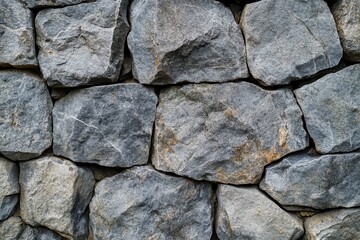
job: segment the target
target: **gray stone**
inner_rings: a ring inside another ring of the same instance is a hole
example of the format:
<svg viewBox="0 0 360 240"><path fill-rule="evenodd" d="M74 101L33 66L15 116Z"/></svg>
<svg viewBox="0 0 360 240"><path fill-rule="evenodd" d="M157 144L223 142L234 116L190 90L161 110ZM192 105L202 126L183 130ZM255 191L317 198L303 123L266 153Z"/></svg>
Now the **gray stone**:
<svg viewBox="0 0 360 240"><path fill-rule="evenodd" d="M131 6L130 19L132 27L128 37L128 45L133 57L133 75L140 83L161 85L185 82L221 82L248 77L248 72L246 64L246 56L244 42L241 31L230 10L221 3L214 0L191 1L185 0L134 0Z"/></svg>
<svg viewBox="0 0 360 240"><path fill-rule="evenodd" d="M86 239L87 233L87 220L85 215L85 211L91 199L93 190L95 184L95 180L91 170L82 167L78 167L70 161L54 157L46 157L20 163L20 183L21 189L20 204L21 216L25 222L33 226L44 226L59 233L61 235L69 239Z"/></svg>
<svg viewBox="0 0 360 240"><path fill-rule="evenodd" d="M239 83L207 84L191 84L180 87L172 87L161 92L156 118L152 162L157 169L182 175L199 180L204 180L235 184L244 184L255 183L260 180L264 166L284 156L289 153L303 149L308 145L307 135L303 127L300 110L291 91L287 88L275 91L266 91L255 85L245 82Z"/></svg>
<svg viewBox="0 0 360 240"><path fill-rule="evenodd" d="M20 188L19 190L18 175L18 168L16 163L10 161L0 157L0 214L0 221L4 220L13 214L19 198L19 194Z"/></svg>
<svg viewBox="0 0 360 240"><path fill-rule="evenodd" d="M360 0L337 0L332 7L332 12L337 26L338 32L344 51L344 56L347 60L356 62L360 62Z"/></svg>
<svg viewBox="0 0 360 240"><path fill-rule="evenodd" d="M40 156L43 151L51 146L52 140L52 123L51 119L52 103L51 98L46 85L42 79L37 76L27 72L14 70L2 70L0 73L0 149L1 154L13 160L25 160Z"/></svg>
<svg viewBox="0 0 360 240"><path fill-rule="evenodd" d="M310 135L315 142L316 150L322 153L347 152L360 148L360 63L346 68L338 72L329 74L313 83L304 86L299 89L295 90L296 97L304 115L306 125Z"/></svg>
<svg viewBox="0 0 360 240"><path fill-rule="evenodd" d="M85 162L94 163L105 166L116 167L128 167L147 163L151 141L151 137L157 102L157 98L153 90L147 88L139 84L116 84L114 85L100 86L77 90L70 93L65 97L56 102L53 111L54 141L53 148L55 154L63 156L77 162Z"/></svg>
<svg viewBox="0 0 360 240"><path fill-rule="evenodd" d="M84 2L91 2L95 0L20 0L25 3L28 8L35 8L54 7L61 7L78 4Z"/></svg>
<svg viewBox="0 0 360 240"><path fill-rule="evenodd" d="M31 227L28 225L27 225L21 235L19 239L16 240L62 240L63 238L58 234L46 228L40 227Z"/></svg>
<svg viewBox="0 0 360 240"><path fill-rule="evenodd" d="M303 229L302 222L298 217L283 210L275 203L259 190L255 187L237 187L225 185L219 185L217 192L218 206L216 220L216 233L220 240L245 239L270 240L289 239L297 240L304 234Z"/></svg>
<svg viewBox="0 0 360 240"><path fill-rule="evenodd" d="M287 157L280 162L266 168L266 174L259 186L283 206L303 206L317 209L321 209L343 207L353 207L360 206L360 194L357 190L360 185L359 173L360 171L360 153L356 153L323 155L324 156L313 156L302 153Z"/></svg>
<svg viewBox="0 0 360 240"><path fill-rule="evenodd" d="M118 80L124 56L124 45L129 28L126 16L127 6L127 0L99 0L95 2L78 4L78 5L55 9L46 9L39 12L36 18L37 42L39 49L39 53L38 57L41 71L47 81L49 86L56 87L66 86L71 87L86 85L91 85L108 82L114 82Z"/></svg>
<svg viewBox="0 0 360 240"><path fill-rule="evenodd" d="M184 178L171 176L155 171L151 166L144 166L140 167L134 167L110 178L103 179L96 187L95 194L90 205L90 226L94 235L94 239L102 240L109 239L170 239L197 239L201 240L210 238L212 234L212 191L211 184L195 182Z"/></svg>
<svg viewBox="0 0 360 240"><path fill-rule="evenodd" d="M343 52L337 32L335 23L331 13L325 1L321 0L263 0L258 2L247 4L243 11L241 21L241 26L245 36L248 66L253 77L265 85L281 85L310 76L322 70L336 66L342 57Z"/></svg>
<svg viewBox="0 0 360 240"><path fill-rule="evenodd" d="M35 67L39 64L36 58L35 45L35 41L33 23L33 15L30 10L25 7L19 0L0 0L0 67L14 66L15 67Z"/></svg>
<svg viewBox="0 0 360 240"><path fill-rule="evenodd" d="M327 240L353 240L360 239L360 211L359 207L354 209L345 209L329 211L322 213L316 215L305 220L306 236L308 240L326 239Z"/></svg>

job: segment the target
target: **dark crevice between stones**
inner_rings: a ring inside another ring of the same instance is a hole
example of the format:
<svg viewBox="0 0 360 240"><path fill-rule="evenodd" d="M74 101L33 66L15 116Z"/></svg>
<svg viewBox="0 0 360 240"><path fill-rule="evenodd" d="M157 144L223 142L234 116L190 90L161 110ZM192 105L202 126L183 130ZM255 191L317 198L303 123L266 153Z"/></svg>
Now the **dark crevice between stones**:
<svg viewBox="0 0 360 240"><path fill-rule="evenodd" d="M50 6L52 5L46 6L42 6L31 8L27 7L25 3L25 5L26 7L32 11L32 12L37 14L39 12L46 9L54 9L63 8L71 6L77 6L75 5L90 3L98 1L96 0L85 0L82 2L78 3L74 3L61 6Z"/></svg>
<svg viewBox="0 0 360 240"><path fill-rule="evenodd" d="M218 184L213 183L212 186L213 195L212 196L213 200L212 198L213 203L212 208L213 206L212 217L213 215L212 228L213 232L212 233L211 240L219 240L219 239L216 233L216 223L218 204L217 195L216 195L218 187Z"/></svg>

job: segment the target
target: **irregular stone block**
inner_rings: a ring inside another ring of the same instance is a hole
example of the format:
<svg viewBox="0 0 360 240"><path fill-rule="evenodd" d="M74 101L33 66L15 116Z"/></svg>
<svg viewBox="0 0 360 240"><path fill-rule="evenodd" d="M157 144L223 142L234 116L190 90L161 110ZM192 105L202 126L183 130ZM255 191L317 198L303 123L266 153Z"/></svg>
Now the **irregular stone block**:
<svg viewBox="0 0 360 240"><path fill-rule="evenodd" d="M151 137L157 102L157 98L153 90L147 88L139 84L117 84L115 85L100 86L77 90L70 93L65 97L56 102L53 111L54 141L53 148L55 154L63 156L77 162L85 162L94 163L105 166L116 167L128 167L147 163L151 141Z"/></svg>
<svg viewBox="0 0 360 240"><path fill-rule="evenodd" d="M20 0L23 1L25 3L28 8L36 8L55 7L61 7L78 4L84 2L91 2L94 0Z"/></svg>
<svg viewBox="0 0 360 240"><path fill-rule="evenodd" d="M337 0L332 6L332 12L337 26L338 32L344 52L344 56L347 60L356 62L360 62L360 1L356 0Z"/></svg>
<svg viewBox="0 0 360 240"><path fill-rule="evenodd" d="M13 70L1 70L0 73L0 138L0 153L12 160L25 160L40 156L45 150L51 146L52 140L52 123L51 119L52 103L51 98L46 85L42 79L28 72Z"/></svg>
<svg viewBox="0 0 360 240"><path fill-rule="evenodd" d="M217 191L218 207L216 221L216 233L220 240L245 239L265 239L269 240L288 239L298 239L304 234L303 229L302 222L298 217L283 210L259 190L255 187L237 187L226 185L220 185Z"/></svg>
<svg viewBox="0 0 360 240"><path fill-rule="evenodd" d="M360 211L359 207L354 209L348 209L334 210L321 213L315 215L305 220L306 236L308 240L317 239L347 239L351 240L360 239Z"/></svg>
<svg viewBox="0 0 360 240"><path fill-rule="evenodd" d="M140 83L161 85L185 82L221 82L248 77L244 42L241 31L230 10L221 3L214 0L191 1L185 0L136 0L132 3L130 12L131 30L128 37L128 45L133 57L133 75Z"/></svg>
<svg viewBox="0 0 360 240"><path fill-rule="evenodd" d="M127 6L127 0L100 0L95 2L78 4L78 5L55 9L48 9L40 11L36 17L37 43L39 47L39 53L38 57L41 71L49 86L56 87L64 86L69 87L98 84L108 82L114 82L118 80L124 56L124 45L129 28L126 16Z"/></svg>
<svg viewBox="0 0 360 240"><path fill-rule="evenodd" d="M33 13L28 9L18 0L0 0L0 67L8 66L21 67L35 67L39 64L36 58L34 31L33 24Z"/></svg>
<svg viewBox="0 0 360 240"><path fill-rule="evenodd" d="M0 157L0 221L4 220L13 214L19 198L19 191L18 174L19 174L17 165L15 163Z"/></svg>
<svg viewBox="0 0 360 240"><path fill-rule="evenodd" d="M321 209L343 207L351 207L360 206L360 194L356 190L360 185L359 173L360 171L360 153L336 154L317 156L312 156L302 153L287 157L280 162L266 168L266 173L264 178L260 184L260 188L267 192L271 196L282 205L287 206L303 206L317 209Z"/></svg>
<svg viewBox="0 0 360 240"><path fill-rule="evenodd" d="M360 146L360 63L346 68L338 72L329 74L313 83L304 86L299 89L295 90L296 97L305 117L305 122L310 135L315 142L316 150L322 153L349 152L359 148Z"/></svg>
<svg viewBox="0 0 360 240"><path fill-rule="evenodd" d="M170 176L156 171L151 166L144 166L142 167L134 167L112 177L103 180L96 185L95 194L90 205L90 226L94 235L94 239L176 239L210 239L212 232L212 191L211 184L207 183L200 183L179 177Z"/></svg>
<svg viewBox="0 0 360 240"><path fill-rule="evenodd" d="M161 92L156 118L153 148L152 163L157 169L182 175L199 180L204 180L235 184L244 184L255 183L260 180L264 166L284 156L289 153L303 149L308 145L307 135L303 127L300 110L291 91L287 88L275 91L267 91L255 85L244 82L238 83L208 84L186 85L182 87L172 87Z"/></svg>
<svg viewBox="0 0 360 240"><path fill-rule="evenodd" d="M313 75L321 70L333 67L337 65L342 57L343 52L337 32L335 22L329 9L325 1L321 0L311 0L307 1L295 0L264 0L246 5L243 11L241 21L241 26L245 36L248 66L253 77L265 85L281 85Z"/></svg>
<svg viewBox="0 0 360 240"><path fill-rule="evenodd" d="M41 225L57 232L61 235L69 239L86 239L87 233L87 220L85 214L85 210L91 199L93 190L95 183L95 179L90 169L78 167L70 161L54 157L45 157L34 160L20 163L20 181L21 191L20 204L21 216L26 223L35 226Z"/></svg>

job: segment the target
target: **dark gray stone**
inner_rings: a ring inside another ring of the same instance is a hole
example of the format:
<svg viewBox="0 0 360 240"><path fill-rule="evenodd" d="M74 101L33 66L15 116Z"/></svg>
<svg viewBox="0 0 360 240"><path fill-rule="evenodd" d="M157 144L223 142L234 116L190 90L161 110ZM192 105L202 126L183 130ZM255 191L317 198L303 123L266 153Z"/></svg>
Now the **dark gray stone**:
<svg viewBox="0 0 360 240"><path fill-rule="evenodd" d="M289 153L303 149L308 145L307 135L303 127L300 110L291 91L287 88L275 91L267 91L255 85L245 82L239 83L207 84L191 84L180 87L172 87L161 92L156 116L152 162L157 169L182 175L199 180L204 180L235 184L244 184L255 183L260 180L264 166L284 156Z"/></svg>
<svg viewBox="0 0 360 240"><path fill-rule="evenodd" d="M338 72L329 74L313 83L306 85L295 91L296 97L304 114L306 125L310 135L315 142L316 150L322 153L349 152L359 148L360 146L360 63L346 68Z"/></svg>
<svg viewBox="0 0 360 240"><path fill-rule="evenodd" d="M0 149L1 154L13 160L25 160L40 156L45 150L51 146L52 140L52 124L51 119L52 103L51 98L46 85L43 80L37 76L27 72L14 70L1 70L0 73Z"/></svg>
<svg viewBox="0 0 360 240"><path fill-rule="evenodd" d="M86 239L87 235L87 220L85 214L85 210L91 199L95 181L92 171L86 168L78 167L70 161L54 157L46 157L20 163L20 183L21 189L20 206L21 216L26 223L35 226L41 225L55 231L61 235L69 239Z"/></svg>
<svg viewBox="0 0 360 240"><path fill-rule="evenodd" d="M359 173L360 171L360 153L336 154L317 156L312 156L302 153L287 157L280 162L266 168L266 174L259 186L283 206L303 206L317 209L321 209L343 207L353 207L360 206L360 194L357 190L360 185Z"/></svg>
<svg viewBox="0 0 360 240"><path fill-rule="evenodd" d="M343 52L332 15L325 1L321 0L264 0L246 5L242 13L241 26L245 36L248 66L253 77L259 80L263 85L281 85L313 75L321 70L333 67L337 65L342 57Z"/></svg>
<svg viewBox="0 0 360 240"><path fill-rule="evenodd" d="M140 83L151 84L173 84L183 82L221 82L248 77L248 72L246 64L246 56L244 42L241 31L230 10L221 3L214 0L191 1L185 0L134 0L131 6L130 17L132 28L128 38L128 43L133 59L133 75Z"/></svg>
<svg viewBox="0 0 360 240"><path fill-rule="evenodd" d="M35 41L33 23L33 15L30 10L25 7L19 0L0 0L0 66L2 67L6 66L23 67L35 67L39 64L36 58L35 45Z"/></svg>
<svg viewBox="0 0 360 240"><path fill-rule="evenodd" d="M225 185L219 185L217 192L218 206L216 220L216 233L220 240L247 239L270 240L291 239L295 240L300 238L304 234L303 229L302 222L298 217L283 210L275 203L259 190L255 187L237 187Z"/></svg>
<svg viewBox="0 0 360 240"><path fill-rule="evenodd" d="M116 167L128 167L147 163L151 141L151 137L157 102L157 98L153 90L147 88L139 84L117 84L113 85L100 86L77 90L70 93L65 97L56 102L53 111L54 125L54 141L53 148L55 154L63 156L77 162L85 162L94 163L105 166Z"/></svg>
<svg viewBox="0 0 360 240"><path fill-rule="evenodd" d="M95 0L20 0L25 3L28 8L35 8L54 7L62 7L77 4L84 2L91 2Z"/></svg>
<svg viewBox="0 0 360 240"><path fill-rule="evenodd" d="M114 82L118 80L124 56L124 45L129 28L126 16L127 8L127 0L99 0L95 2L78 4L78 5L55 9L48 9L40 11L36 18L37 42L39 49L39 53L38 57L41 71L50 86L55 87L72 87L86 85L91 85L108 82Z"/></svg>
<svg viewBox="0 0 360 240"><path fill-rule="evenodd" d="M170 239L197 239L201 240L210 238L212 234L212 191L211 184L207 183L199 183L179 177L170 176L156 171L151 166L143 166L141 167L134 167L110 178L103 179L96 187L95 194L90 205L90 226L94 235L94 239L102 240L109 239Z"/></svg>

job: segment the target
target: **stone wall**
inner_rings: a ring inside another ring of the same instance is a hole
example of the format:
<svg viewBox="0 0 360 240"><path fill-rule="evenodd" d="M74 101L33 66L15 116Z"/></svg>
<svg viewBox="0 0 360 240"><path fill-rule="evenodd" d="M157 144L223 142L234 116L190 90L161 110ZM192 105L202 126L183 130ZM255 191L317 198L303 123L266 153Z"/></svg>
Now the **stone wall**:
<svg viewBox="0 0 360 240"><path fill-rule="evenodd" d="M170 0L11 0L0 0L0 240L43 240L78 239L101 240L242 239L276 240L283 239L313 239L356 240L360 238L360 0L264 0L260 1Z"/></svg>

